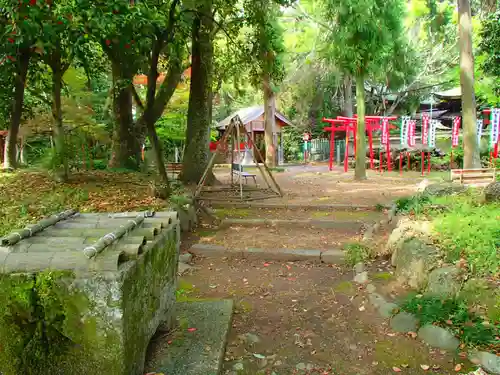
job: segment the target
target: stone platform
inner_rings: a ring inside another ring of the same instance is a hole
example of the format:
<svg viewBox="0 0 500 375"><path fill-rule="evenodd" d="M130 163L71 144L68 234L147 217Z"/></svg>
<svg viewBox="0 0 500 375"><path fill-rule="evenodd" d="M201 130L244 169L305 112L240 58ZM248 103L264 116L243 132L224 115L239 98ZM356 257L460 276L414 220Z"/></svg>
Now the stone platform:
<svg viewBox="0 0 500 375"><path fill-rule="evenodd" d="M159 373L171 375L220 375L222 363L224 356L228 333L231 326L233 304L232 300L215 301L180 302L176 306L176 313L179 323L178 331L173 336L159 335L152 339L146 364L146 372Z"/></svg>

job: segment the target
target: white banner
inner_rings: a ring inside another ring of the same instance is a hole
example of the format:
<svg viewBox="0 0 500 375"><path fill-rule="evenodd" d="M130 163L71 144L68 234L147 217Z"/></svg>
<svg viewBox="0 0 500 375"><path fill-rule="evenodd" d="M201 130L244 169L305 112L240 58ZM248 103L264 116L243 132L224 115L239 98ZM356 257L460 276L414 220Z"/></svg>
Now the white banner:
<svg viewBox="0 0 500 375"><path fill-rule="evenodd" d="M401 119L402 120L401 125L401 131L400 142L401 146L406 147L408 144L408 129L410 120L410 116L402 116Z"/></svg>
<svg viewBox="0 0 500 375"><path fill-rule="evenodd" d="M477 131L477 143L479 147L481 145L481 141L483 126L483 120L481 119L477 119L476 123Z"/></svg>
<svg viewBox="0 0 500 375"><path fill-rule="evenodd" d="M429 138L429 147L435 147L436 142L436 129L439 122L438 120L432 120L430 121Z"/></svg>
<svg viewBox="0 0 500 375"><path fill-rule="evenodd" d="M490 134L490 147L493 148L497 143L499 139L500 127L500 108L494 108L491 110L490 125L491 129Z"/></svg>

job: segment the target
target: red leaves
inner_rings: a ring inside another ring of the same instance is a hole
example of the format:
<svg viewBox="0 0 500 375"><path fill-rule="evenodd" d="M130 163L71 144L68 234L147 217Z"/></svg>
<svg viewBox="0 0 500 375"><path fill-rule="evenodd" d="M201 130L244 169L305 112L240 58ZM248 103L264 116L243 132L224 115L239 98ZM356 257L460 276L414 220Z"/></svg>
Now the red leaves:
<svg viewBox="0 0 500 375"><path fill-rule="evenodd" d="M8 42L13 44L14 42L15 44L15 40L12 38L8 38Z"/></svg>
<svg viewBox="0 0 500 375"><path fill-rule="evenodd" d="M111 41L108 39L106 39L105 42L106 45L109 46L111 45Z"/></svg>
<svg viewBox="0 0 500 375"><path fill-rule="evenodd" d="M29 4L33 6L36 5L37 1L38 0L30 0Z"/></svg>
<svg viewBox="0 0 500 375"><path fill-rule="evenodd" d="M130 44L127 43L123 46L127 49L131 48L130 47Z"/></svg>

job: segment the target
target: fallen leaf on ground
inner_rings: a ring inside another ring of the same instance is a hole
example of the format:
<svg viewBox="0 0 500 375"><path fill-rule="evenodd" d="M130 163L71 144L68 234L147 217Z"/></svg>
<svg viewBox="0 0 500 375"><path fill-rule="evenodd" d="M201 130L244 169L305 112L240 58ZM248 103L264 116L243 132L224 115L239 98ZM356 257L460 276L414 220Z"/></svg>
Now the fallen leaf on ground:
<svg viewBox="0 0 500 375"><path fill-rule="evenodd" d="M456 372L460 371L462 369L462 365L461 364L457 364L454 369Z"/></svg>
<svg viewBox="0 0 500 375"><path fill-rule="evenodd" d="M425 371L429 370L430 366L429 365L421 364L420 367Z"/></svg>
<svg viewBox="0 0 500 375"><path fill-rule="evenodd" d="M402 372L402 370L400 368L396 367L392 367L392 370L395 372Z"/></svg>
<svg viewBox="0 0 500 375"><path fill-rule="evenodd" d="M198 329L196 328L188 328L187 331L190 332L194 332Z"/></svg>

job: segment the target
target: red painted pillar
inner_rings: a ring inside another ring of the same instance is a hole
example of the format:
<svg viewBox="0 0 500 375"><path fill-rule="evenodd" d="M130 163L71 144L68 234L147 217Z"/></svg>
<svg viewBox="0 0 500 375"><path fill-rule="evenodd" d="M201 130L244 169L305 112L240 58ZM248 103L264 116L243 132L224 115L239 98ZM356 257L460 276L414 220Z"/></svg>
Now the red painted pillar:
<svg viewBox="0 0 500 375"><path fill-rule="evenodd" d="M391 156L390 141L389 134L388 134L387 138L387 147L386 145L387 151L387 167L389 172L393 171L392 170L392 163ZM387 128L387 134L388 132L389 133L389 128Z"/></svg>
<svg viewBox="0 0 500 375"><path fill-rule="evenodd" d="M334 148L334 130L332 129L330 136L330 151L329 166L329 170L332 171L333 169ZM332 123L332 127L333 129L333 125Z"/></svg>
<svg viewBox="0 0 500 375"><path fill-rule="evenodd" d="M425 158L423 150L421 153L421 175L424 176L424 172L425 168L424 170Z"/></svg>
<svg viewBox="0 0 500 375"><path fill-rule="evenodd" d="M403 153L400 153L399 166L400 175L402 175L403 169L402 171L403 163Z"/></svg>
<svg viewBox="0 0 500 375"><path fill-rule="evenodd" d="M344 172L347 172L348 170L348 159L349 141L349 133L347 127L346 128L346 141L345 150L344 167Z"/></svg>
<svg viewBox="0 0 500 375"><path fill-rule="evenodd" d="M370 125L369 132L369 144L370 162L370 167L373 171L374 167L374 161L373 142L373 134L371 126Z"/></svg>

